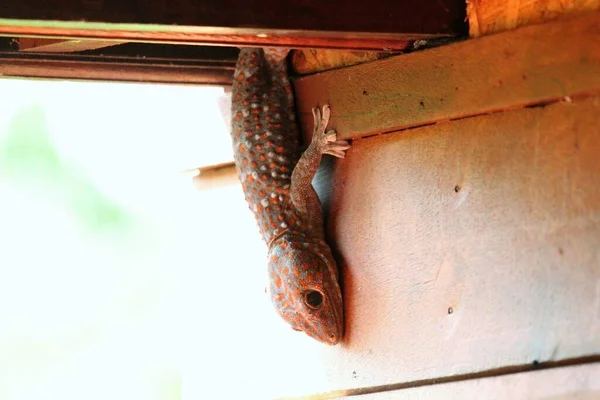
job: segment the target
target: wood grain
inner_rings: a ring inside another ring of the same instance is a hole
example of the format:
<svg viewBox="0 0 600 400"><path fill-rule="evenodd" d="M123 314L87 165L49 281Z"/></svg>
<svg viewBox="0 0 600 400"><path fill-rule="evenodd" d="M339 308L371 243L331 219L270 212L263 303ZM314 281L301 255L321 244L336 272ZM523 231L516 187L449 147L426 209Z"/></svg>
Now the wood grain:
<svg viewBox="0 0 600 400"><path fill-rule="evenodd" d="M600 10L600 0L518 0L468 0L467 5L467 15L469 23L469 33L472 38L504 31L527 25L536 24L561 18L572 15L582 14L587 12Z"/></svg>
<svg viewBox="0 0 600 400"><path fill-rule="evenodd" d="M322 350L330 391L341 391L451 376L519 365L600 354L600 156L600 97L590 98L442 123L413 130L355 141L344 161L335 163L330 194L317 181L318 191L329 213L328 231L341 265L346 319L346 338L340 347Z"/></svg>
<svg viewBox="0 0 600 400"><path fill-rule="evenodd" d="M344 399L377 400L387 399L392 400L417 399L458 399L462 400L477 399L495 400L514 399L545 400L595 400L600 399L600 363L574 366L494 377L416 388L366 395L359 397L348 397Z"/></svg>
<svg viewBox="0 0 600 400"><path fill-rule="evenodd" d="M362 65L316 74L298 79L294 83L301 123L305 136L309 136L312 125L311 110L315 105L329 103L332 109L331 126L345 138L354 138L442 121L548 102L567 96L600 91L600 12L583 16L524 28L415 53L392 57Z"/></svg>
<svg viewBox="0 0 600 400"><path fill-rule="evenodd" d="M312 49L301 50L293 51L291 59L295 74L305 75L364 63L377 60L389 55L383 52L367 51L322 50ZM411 42L406 42L407 48Z"/></svg>

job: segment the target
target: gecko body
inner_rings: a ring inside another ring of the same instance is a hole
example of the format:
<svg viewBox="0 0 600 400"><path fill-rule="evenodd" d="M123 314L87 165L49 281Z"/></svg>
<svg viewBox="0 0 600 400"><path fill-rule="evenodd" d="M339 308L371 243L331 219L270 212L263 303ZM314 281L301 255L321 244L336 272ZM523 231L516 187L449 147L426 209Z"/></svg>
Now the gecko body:
<svg viewBox="0 0 600 400"><path fill-rule="evenodd" d="M232 125L231 133L235 163L247 202L257 221L259 229L268 248L269 293L276 311L293 329L304 332L315 339L330 345L338 344L343 335L343 307L336 263L325 240L321 203L311 183L324 153L343 158L348 145L346 141L337 141L335 131L325 131L330 115L329 107L324 105L322 113L318 108L313 109L314 123L313 139L305 152L300 152L299 129L296 121L294 98L287 71L287 50L242 48L237 61L232 92Z"/></svg>

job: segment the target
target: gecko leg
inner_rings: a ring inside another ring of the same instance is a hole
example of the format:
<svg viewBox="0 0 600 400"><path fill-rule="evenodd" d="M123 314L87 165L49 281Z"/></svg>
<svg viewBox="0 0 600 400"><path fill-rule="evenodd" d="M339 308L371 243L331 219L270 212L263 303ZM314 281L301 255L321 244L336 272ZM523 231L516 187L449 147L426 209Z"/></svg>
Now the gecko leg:
<svg viewBox="0 0 600 400"><path fill-rule="evenodd" d="M293 204L299 211L304 213L311 209L317 208L320 213L320 203L312 185L312 181L320 163L323 154L329 154L339 158L344 158L345 152L350 146L347 141L337 140L337 134L334 130L326 131L330 116L330 106L324 105L322 114L319 108L313 108L314 128L312 139L310 144L301 157L293 171L291 179L291 187L290 191Z"/></svg>

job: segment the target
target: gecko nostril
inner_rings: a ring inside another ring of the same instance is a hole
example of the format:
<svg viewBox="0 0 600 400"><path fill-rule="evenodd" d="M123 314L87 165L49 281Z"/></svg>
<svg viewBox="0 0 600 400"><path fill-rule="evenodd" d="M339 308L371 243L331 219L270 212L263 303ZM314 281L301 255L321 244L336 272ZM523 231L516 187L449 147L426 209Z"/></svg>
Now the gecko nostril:
<svg viewBox="0 0 600 400"><path fill-rule="evenodd" d="M308 292L305 295L305 303L310 307L314 309L318 308L322 305L323 301L323 295L318 291L313 290Z"/></svg>

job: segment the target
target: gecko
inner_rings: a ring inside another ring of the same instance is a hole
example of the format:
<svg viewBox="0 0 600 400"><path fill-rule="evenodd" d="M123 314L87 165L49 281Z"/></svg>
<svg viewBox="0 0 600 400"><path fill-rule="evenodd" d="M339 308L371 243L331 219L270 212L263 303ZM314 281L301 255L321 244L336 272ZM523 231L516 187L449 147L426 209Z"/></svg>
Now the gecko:
<svg viewBox="0 0 600 400"><path fill-rule="evenodd" d="M347 141L337 140L336 131L327 129L330 116L330 106L313 107L314 129L312 139L306 150L301 151L298 124L296 120L294 96L287 69L287 57L289 49L267 48L242 48L238 57L233 79L231 133L235 165L248 206L254 214L261 235L268 248L268 271L270 299L280 317L294 329L328 345L335 345L342 339L344 332L343 302L339 282L338 269L330 248L325 240L322 207L312 182L324 153L343 159L350 145Z"/></svg>

